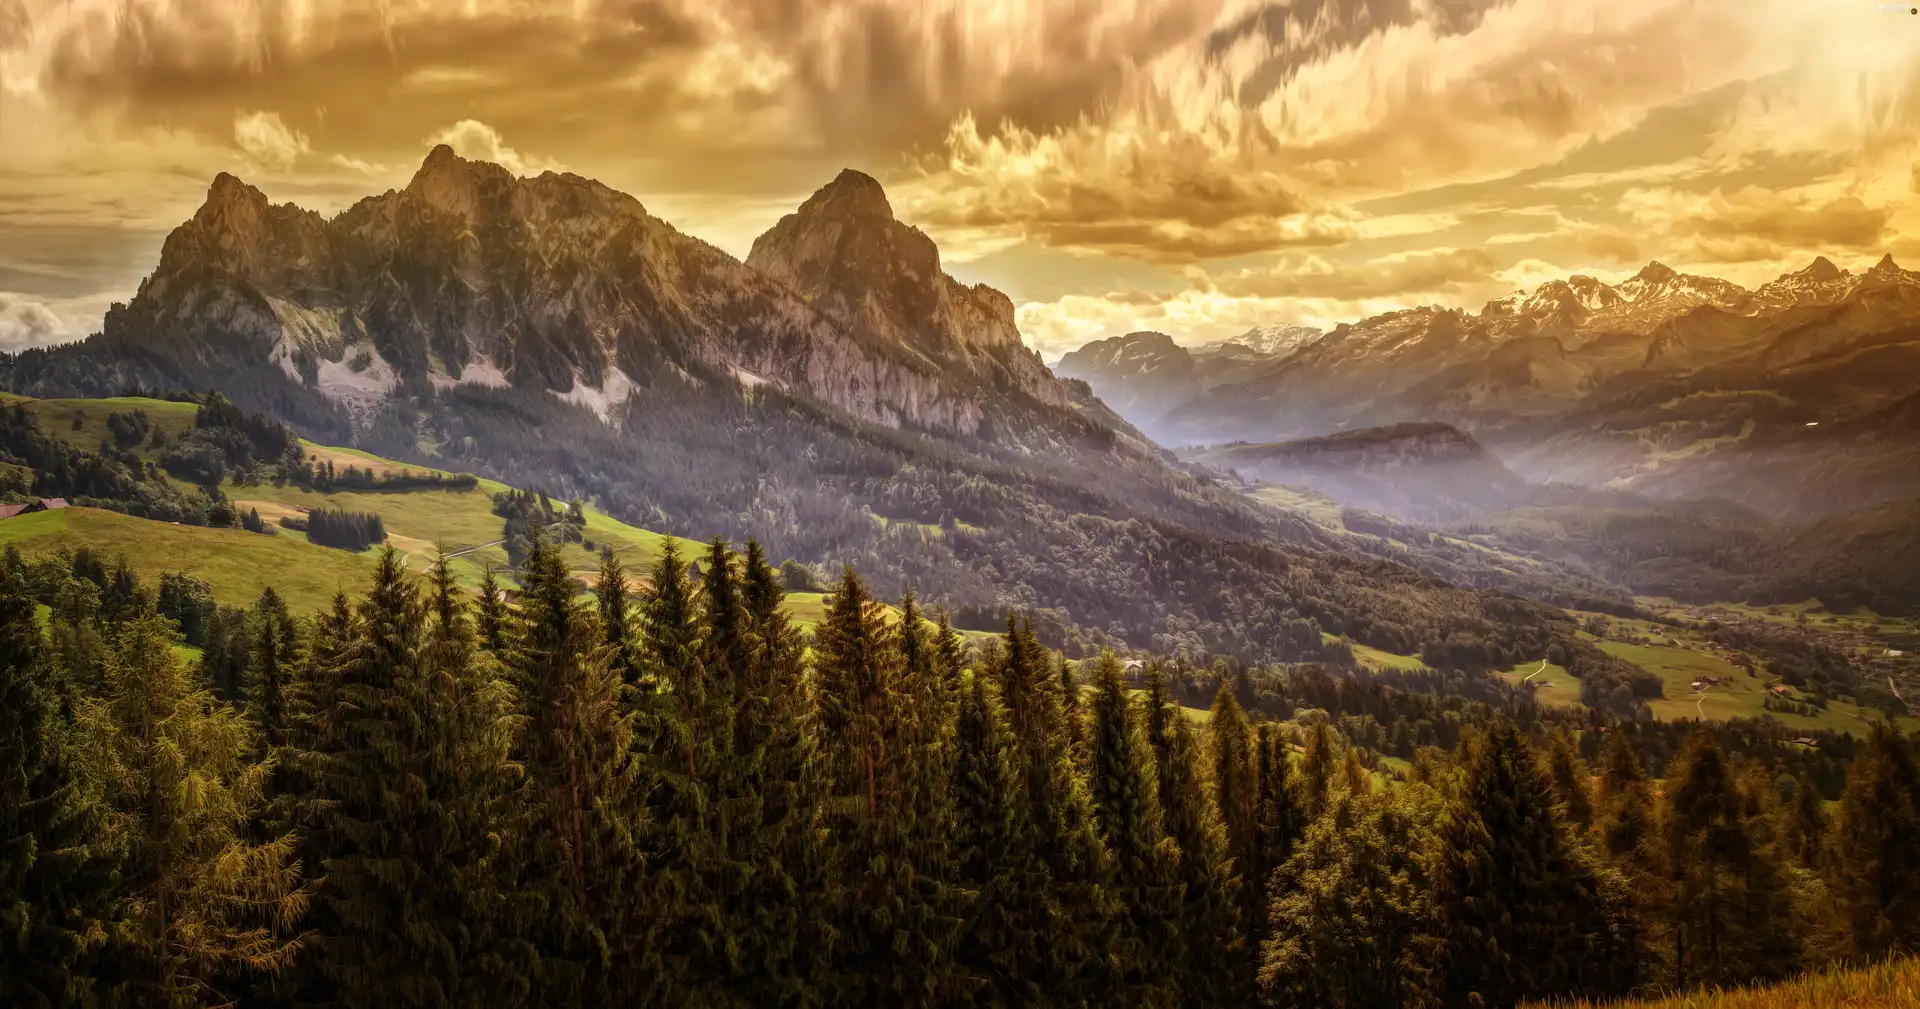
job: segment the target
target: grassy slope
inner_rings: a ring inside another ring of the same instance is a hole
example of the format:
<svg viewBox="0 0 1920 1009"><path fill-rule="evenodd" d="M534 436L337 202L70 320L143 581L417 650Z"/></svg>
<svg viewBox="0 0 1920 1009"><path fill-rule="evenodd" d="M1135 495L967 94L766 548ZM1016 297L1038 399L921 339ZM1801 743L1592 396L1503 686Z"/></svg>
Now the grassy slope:
<svg viewBox="0 0 1920 1009"><path fill-rule="evenodd" d="M1528 682L1536 686L1535 698L1541 705L1561 707L1584 708L1579 701L1581 684L1579 679L1571 675L1564 667L1541 661L1521 663L1499 675L1510 683Z"/></svg>
<svg viewBox="0 0 1920 1009"><path fill-rule="evenodd" d="M142 580L156 580L164 571L188 571L208 581L220 601L230 605L246 605L270 584L299 612L321 608L340 586L354 591L364 584L373 566L372 556L314 547L294 535L265 536L234 529L214 529L159 522L104 511L78 507L20 516L0 522L0 545L13 544L30 553L87 545L112 556L123 552Z"/></svg>
<svg viewBox="0 0 1920 1009"><path fill-rule="evenodd" d="M310 545L302 533L278 528L273 536L160 523L92 509L73 509L0 521L0 545L13 543L29 554L88 544L111 555L122 553L145 579L167 571L186 571L208 580L221 602L241 606L271 583L299 613L323 606L337 587L359 588L372 568L374 548L357 555ZM319 493L294 486L228 485L226 491L239 507L257 507L268 523L318 506L380 513L393 545L405 553L410 568L422 570L438 550L466 551L451 561L457 578L470 587L477 586L486 566L505 567L508 558L500 545L502 521L491 513L491 496L507 485L485 480L474 490L350 491ZM109 414L139 410L171 439L193 429L196 405L144 398L39 400L0 393L0 404L23 403L36 414L44 431L93 450L106 438ZM657 560L668 537L621 522L589 506L584 536L596 549L569 543L562 553L571 570L590 582L598 567L597 546L610 544L636 578ZM354 449L302 443L311 458L383 473L428 468L398 463ZM691 560L705 545L681 539L682 552ZM162 452L144 441L135 452L157 461ZM797 610L818 609L818 596L796 598Z"/></svg>
<svg viewBox="0 0 1920 1009"><path fill-rule="evenodd" d="M1906 959L1863 969L1827 971L1770 987L1731 991L1701 992L1664 998L1600 1003L1581 1001L1552 1003L1565 1009L1705 1009L1794 1009L1801 1007L1878 1007L1889 1009L1920 1006L1920 960Z"/></svg>
<svg viewBox="0 0 1920 1009"><path fill-rule="evenodd" d="M1847 702L1834 701L1817 716L1765 711L1766 687L1774 678L1763 673L1751 675L1716 655L1683 646L1630 644L1606 640L1599 647L1611 654L1635 663L1662 678L1666 697L1649 702L1655 716L1663 721L1704 717L1710 720L1769 716L1790 728L1806 730L1822 729L1859 733L1880 717ZM1696 694L1690 685L1695 678L1704 675L1721 678L1721 683ZM1899 722L1909 730L1920 727L1920 720L1900 718Z"/></svg>

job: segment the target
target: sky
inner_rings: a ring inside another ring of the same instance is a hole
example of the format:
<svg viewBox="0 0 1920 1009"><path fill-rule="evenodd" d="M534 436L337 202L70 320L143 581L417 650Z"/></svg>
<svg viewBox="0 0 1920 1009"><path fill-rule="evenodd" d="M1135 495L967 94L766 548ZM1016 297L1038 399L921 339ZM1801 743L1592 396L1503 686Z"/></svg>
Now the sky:
<svg viewBox="0 0 1920 1009"><path fill-rule="evenodd" d="M899 217L936 238L950 273L1009 293L1028 343L1051 358L1088 340L1148 328L1197 344L1268 324L1330 325L1422 303L1469 307L1572 273L1622 280L1651 260L1753 286L1823 255L1857 271L1887 253L1920 261L1920 16L1873 0L195 0L0 0L0 350L81 338L151 270L167 231L193 214L216 172L231 171L271 196L329 213L406 182L435 143L524 172L573 171L634 194L653 214L734 254L845 166L880 178Z"/></svg>

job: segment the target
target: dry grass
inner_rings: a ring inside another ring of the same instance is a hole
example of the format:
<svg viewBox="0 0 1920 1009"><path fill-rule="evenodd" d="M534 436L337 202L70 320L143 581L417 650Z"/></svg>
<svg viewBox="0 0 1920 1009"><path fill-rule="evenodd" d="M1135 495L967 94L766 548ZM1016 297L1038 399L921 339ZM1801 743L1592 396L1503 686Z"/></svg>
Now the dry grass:
<svg viewBox="0 0 1920 1009"><path fill-rule="evenodd" d="M1597 1009L1600 1005L1610 1009L1800 1009L1804 1007L1876 1009L1880 1007L1920 1007L1920 960L1904 959L1864 969L1827 971L1773 986L1746 990L1699 992L1665 998L1601 1003L1581 1001L1551 1004L1560 1009Z"/></svg>

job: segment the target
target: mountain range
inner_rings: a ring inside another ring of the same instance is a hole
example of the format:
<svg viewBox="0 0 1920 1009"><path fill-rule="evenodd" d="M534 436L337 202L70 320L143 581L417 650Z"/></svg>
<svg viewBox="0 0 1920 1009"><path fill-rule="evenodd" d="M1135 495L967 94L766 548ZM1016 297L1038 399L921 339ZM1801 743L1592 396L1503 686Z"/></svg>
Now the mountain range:
<svg viewBox="0 0 1920 1009"><path fill-rule="evenodd" d="M1007 297L948 277L932 240L896 218L880 184L856 171L841 172L755 242L745 262L671 227L632 197L573 174L523 177L438 147L404 188L367 197L333 217L279 203L229 174L213 179L204 206L168 236L154 271L91 339L0 359L0 388L39 397L214 389L319 441L588 501L637 526L694 538L758 539L772 555L832 568L852 563L888 597L914 587L968 628L1002 628L1008 609L1025 611L1047 639L1079 652L1107 644L1179 654L1352 662L1347 640L1402 654L1447 641L1467 665L1509 664L1571 630L1557 611L1489 588L1594 608L1629 605L1590 580L1536 569L1516 574L1472 551L1422 553L1356 543L1248 497L1214 471L1179 461L1106 406L1083 381L1057 378L1022 344Z"/></svg>
<svg viewBox="0 0 1920 1009"><path fill-rule="evenodd" d="M1245 343L1186 349L1161 334L1135 334L1091 344L1062 358L1059 373L1079 377L1163 443L1276 442L1403 422L1445 423L1472 434L1526 479L1641 491L1668 498L1720 493L1782 516L1807 517L1920 495L1920 274L1901 269L1890 257L1855 275L1823 258L1751 291L1719 279L1682 274L1656 262L1616 285L1580 275L1492 302L1477 312L1427 306L1368 318L1269 353L1250 353Z"/></svg>

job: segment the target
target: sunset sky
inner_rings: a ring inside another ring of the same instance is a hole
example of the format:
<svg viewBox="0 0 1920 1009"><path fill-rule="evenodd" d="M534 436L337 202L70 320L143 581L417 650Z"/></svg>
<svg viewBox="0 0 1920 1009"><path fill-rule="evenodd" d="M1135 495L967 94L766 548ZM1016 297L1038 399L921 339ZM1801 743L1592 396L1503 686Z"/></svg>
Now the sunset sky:
<svg viewBox="0 0 1920 1009"><path fill-rule="evenodd" d="M1620 279L1651 260L1752 285L1823 254L1855 270L1887 253L1920 263L1920 18L1870 0L1033 0L572 0L0 0L0 344L8 348L85 336L152 266L165 232L194 212L215 173L230 170L280 200L331 212L406 181L435 142L527 172L570 170L634 194L655 214L742 257L755 236L849 164L883 180L899 217L933 234L954 274L1012 295L1028 342L1051 357L1088 339L1151 327L1197 343L1266 323L1330 324L1421 302L1469 306L1572 272Z"/></svg>

